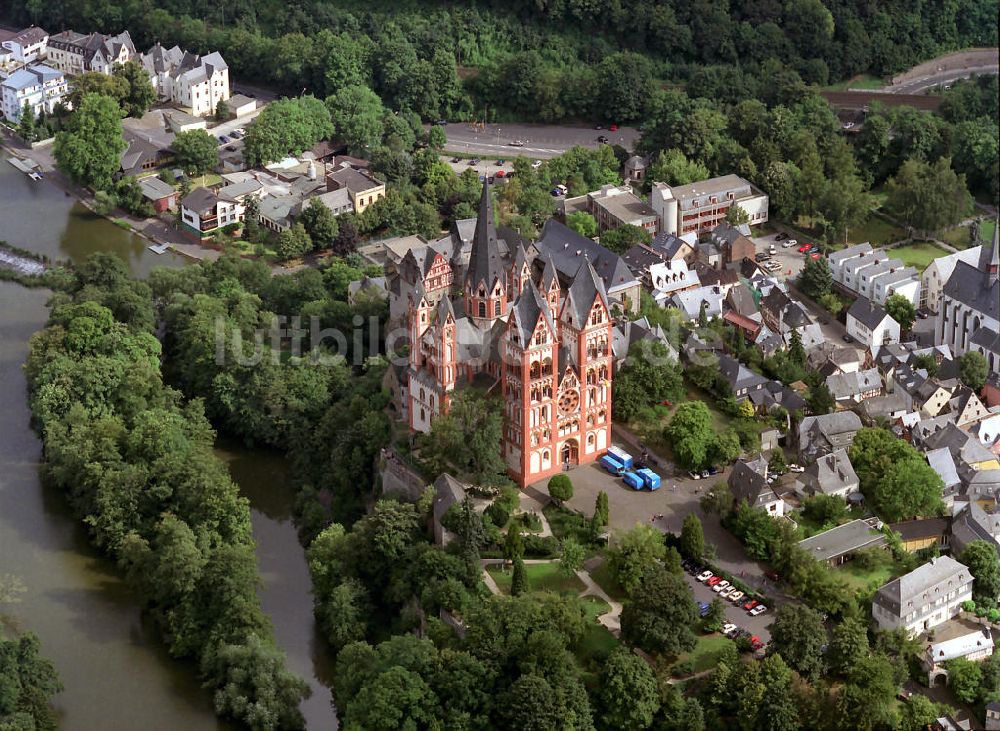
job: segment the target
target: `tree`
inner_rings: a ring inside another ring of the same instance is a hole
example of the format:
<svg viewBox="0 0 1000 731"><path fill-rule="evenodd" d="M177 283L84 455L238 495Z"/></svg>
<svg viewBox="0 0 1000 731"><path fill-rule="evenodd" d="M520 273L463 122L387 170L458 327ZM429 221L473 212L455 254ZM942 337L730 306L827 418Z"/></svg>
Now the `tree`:
<svg viewBox="0 0 1000 731"><path fill-rule="evenodd" d="M665 557L666 549L662 534L651 526L637 523L633 528L620 535L615 544L609 551L609 557L613 574L621 586L630 593L643 581L644 573Z"/></svg>
<svg viewBox="0 0 1000 731"><path fill-rule="evenodd" d="M744 208L738 204L731 205L726 213L725 220L731 226L735 227L744 224L749 224L750 220L749 215Z"/></svg>
<svg viewBox="0 0 1000 731"><path fill-rule="evenodd" d="M860 224L869 217L872 205L871 197L865 190L861 180L856 174L846 174L835 178L827 187L820 201L820 212L827 221L831 233L836 235L837 239L846 241L849 229Z"/></svg>
<svg viewBox="0 0 1000 731"><path fill-rule="evenodd" d="M428 130L427 139L428 146L431 150L438 151L442 150L447 145L447 136L442 126L434 125Z"/></svg>
<svg viewBox="0 0 1000 731"><path fill-rule="evenodd" d="M973 662L963 657L952 660L947 663L948 677L948 684L958 700L964 703L971 704L978 702L982 678L982 671L979 663Z"/></svg>
<svg viewBox="0 0 1000 731"><path fill-rule="evenodd" d="M190 176L196 176L211 172L218 164L218 144L215 138L203 130L196 129L181 132L176 135L171 147L174 151L176 164Z"/></svg>
<svg viewBox="0 0 1000 731"><path fill-rule="evenodd" d="M806 355L799 330L792 330L790 337L788 355L792 362L800 366L804 366L806 362Z"/></svg>
<svg viewBox="0 0 1000 731"><path fill-rule="evenodd" d="M715 436L711 414L706 405L700 401L683 402L678 406L665 431L665 435L671 442L680 465L688 469L701 469L708 463L711 449L715 441Z"/></svg>
<svg viewBox="0 0 1000 731"><path fill-rule="evenodd" d="M277 250L279 256L283 259L287 260L299 257L312 250L312 242L302 223L297 223L292 226L282 231L278 237Z"/></svg>
<svg viewBox="0 0 1000 731"><path fill-rule="evenodd" d="M53 664L40 655L40 640L34 634L28 633L8 640L0 632L0 727L11 731L40 729L47 731L56 729L58 718L50 703L51 697L63 689Z"/></svg>
<svg viewBox="0 0 1000 731"><path fill-rule="evenodd" d="M905 162L895 177L890 179L887 185L888 195L886 203L887 210L921 233L928 234L958 224L970 210L971 198L966 187L965 176L956 174L952 168L950 158L943 157L932 163L912 159Z"/></svg>
<svg viewBox="0 0 1000 731"><path fill-rule="evenodd" d="M549 479L548 488L549 495L561 505L563 503L571 499L573 495L573 486L571 481L566 474L560 473Z"/></svg>
<svg viewBox="0 0 1000 731"><path fill-rule="evenodd" d="M943 482L939 475L921 458L910 457L890 465L873 489L864 492L874 512L887 522L895 522L915 517L939 515L943 508L942 498Z"/></svg>
<svg viewBox="0 0 1000 731"><path fill-rule="evenodd" d="M139 118L156 102L156 92L151 83L149 75L140 62L134 60L130 60L116 68L113 75L122 79L124 83L124 94L119 101L124 116Z"/></svg>
<svg viewBox="0 0 1000 731"><path fill-rule="evenodd" d="M79 107L70 118L64 131L57 134L52 152L59 166L75 183L99 190L111 189L114 174L120 169L120 156L127 146L123 137L120 110L113 99L95 94L85 94Z"/></svg>
<svg viewBox="0 0 1000 731"><path fill-rule="evenodd" d="M817 678L822 670L823 664L822 648L828 641L822 618L816 610L802 604L786 604L779 609L771 629L772 640L768 647L768 654L779 653L787 663L804 677L811 679Z"/></svg>
<svg viewBox="0 0 1000 731"><path fill-rule="evenodd" d="M648 178L653 181L666 183L671 186L684 185L708 179L711 173L706 166L698 162L690 161L680 150L674 149L660 151L650 166Z"/></svg>
<svg viewBox="0 0 1000 731"><path fill-rule="evenodd" d="M819 525L835 524L848 515L847 505L844 499L835 495L817 494L802 500L802 515L809 520Z"/></svg>
<svg viewBox="0 0 1000 731"><path fill-rule="evenodd" d="M828 662L832 670L839 675L846 676L853 667L862 659L868 656L870 651L866 625L859 617L848 617L834 627L827 656Z"/></svg>
<svg viewBox="0 0 1000 731"><path fill-rule="evenodd" d="M519 529L516 525L510 525L507 530L504 543L503 550L504 558L510 561L523 557L524 545Z"/></svg>
<svg viewBox="0 0 1000 731"><path fill-rule="evenodd" d="M704 535L700 519L695 513L690 513L684 518L683 522L679 546L682 554L691 559L698 561L703 557L705 550L705 544Z"/></svg>
<svg viewBox="0 0 1000 731"><path fill-rule="evenodd" d="M94 93L109 97L121 106L129 91L128 83L121 75L110 75L99 72L87 72L74 76L70 80L70 90L67 100L72 109L79 109L86 94Z"/></svg>
<svg viewBox="0 0 1000 731"><path fill-rule="evenodd" d="M215 110L215 119L220 122L225 121L230 117L230 109L226 100L220 99L217 104Z"/></svg>
<svg viewBox="0 0 1000 731"><path fill-rule="evenodd" d="M586 551L583 546L571 537L566 537L562 543L562 548L560 556L559 567L561 573L567 576L571 576L575 574L577 570L581 569L586 556Z"/></svg>
<svg viewBox="0 0 1000 731"><path fill-rule="evenodd" d="M828 260L824 257L817 259L808 258L799 277L799 285L803 293L812 298L817 299L831 292L833 279Z"/></svg>
<svg viewBox="0 0 1000 731"><path fill-rule="evenodd" d="M339 230L337 220L330 208L318 198L313 197L302 211L297 222L302 224L309 235L314 248L321 250L330 248L334 245Z"/></svg>
<svg viewBox="0 0 1000 731"><path fill-rule="evenodd" d="M365 153L373 149L382 139L384 121L388 112L383 106L380 98L368 87L360 85L342 87L334 94L326 99L326 104L330 112L334 136L344 141L350 150L356 153Z"/></svg>
<svg viewBox="0 0 1000 731"><path fill-rule="evenodd" d="M333 130L329 111L325 105L313 96L307 95L291 99L287 98L272 102L258 115L248 127L244 140L244 152L247 165L253 167L279 160L290 154L297 155L329 136Z"/></svg>
<svg viewBox="0 0 1000 731"><path fill-rule="evenodd" d="M698 617L691 590L683 577L669 572L664 567L653 564L630 593L630 601L625 604L621 616L622 638L629 643L651 653L675 655L694 648L696 641L691 628Z"/></svg>
<svg viewBox="0 0 1000 731"><path fill-rule="evenodd" d="M643 228L630 224L626 224L617 228L604 232L600 238L600 243L606 248L621 255L638 244L649 244L652 239L651 234Z"/></svg>
<svg viewBox="0 0 1000 731"><path fill-rule="evenodd" d="M959 560L968 567L974 579L974 601L988 607L996 606L1000 591L1000 559L997 555L995 548L985 541L981 540L975 540L970 543L962 553Z"/></svg>
<svg viewBox="0 0 1000 731"><path fill-rule="evenodd" d="M892 728L896 726L895 700L898 684L895 677L892 663L884 656L880 655L862 659L853 666L837 701L838 728L844 731L872 731L883 728Z"/></svg>
<svg viewBox="0 0 1000 731"><path fill-rule="evenodd" d="M359 238L356 222L353 216L349 214L343 214L338 221L338 232L335 241L335 252L340 255L346 255L352 253L356 248Z"/></svg>
<svg viewBox="0 0 1000 731"><path fill-rule="evenodd" d="M34 112L28 101L26 100L22 109L18 126L18 134L25 142L30 143L35 141L36 124L36 120Z"/></svg>
<svg viewBox="0 0 1000 731"><path fill-rule="evenodd" d="M632 346L612 385L613 393L612 409L615 419L631 420L644 408L665 401L679 401L683 399L685 389L681 368L666 346L659 342L640 341Z"/></svg>
<svg viewBox="0 0 1000 731"><path fill-rule="evenodd" d="M706 631L711 632L718 632L728 620L723 602L717 597L710 603L708 612L703 620L703 626Z"/></svg>
<svg viewBox="0 0 1000 731"><path fill-rule="evenodd" d="M760 676L764 691L762 697L760 707L756 709L758 722L752 729L763 729L763 731L796 731L801 728L799 720L799 705L793 692L792 681L792 673L780 655L771 655L762 660Z"/></svg>
<svg viewBox="0 0 1000 731"><path fill-rule="evenodd" d="M885 310L900 326L903 333L907 332L911 329L916 317L916 311L911 301L903 295L898 293L894 293L887 298L885 302Z"/></svg>
<svg viewBox="0 0 1000 731"><path fill-rule="evenodd" d="M963 383L975 392L979 394L985 384L988 373L988 365L984 356L977 351L970 351L959 357L959 374Z"/></svg>
<svg viewBox="0 0 1000 731"><path fill-rule="evenodd" d="M645 729L650 727L660 707L660 697L656 679L650 666L643 660L619 645L605 661L601 674L599 712L601 720L607 729Z"/></svg>
<svg viewBox="0 0 1000 731"><path fill-rule="evenodd" d="M513 561L513 571L511 587L511 595L517 597L526 594L530 589L526 572L525 565L521 557L516 557Z"/></svg>
<svg viewBox="0 0 1000 731"><path fill-rule="evenodd" d="M833 395L825 381L818 381L811 386L806 400L812 413L816 415L820 415L829 413L833 410L835 403Z"/></svg>
<svg viewBox="0 0 1000 731"><path fill-rule="evenodd" d="M578 233L589 238L593 238L598 235L599 229L596 221L592 215L584 211L577 211L566 215L566 225Z"/></svg>
<svg viewBox="0 0 1000 731"><path fill-rule="evenodd" d="M607 526L609 522L609 505L608 496L606 492L602 490L598 494L596 498L593 519L598 526L602 528Z"/></svg>
<svg viewBox="0 0 1000 731"><path fill-rule="evenodd" d="M912 694L902 706L902 717L900 727L901 731L926 731L927 728L932 727L937 718L941 717L943 714L933 702L925 696L918 694Z"/></svg>

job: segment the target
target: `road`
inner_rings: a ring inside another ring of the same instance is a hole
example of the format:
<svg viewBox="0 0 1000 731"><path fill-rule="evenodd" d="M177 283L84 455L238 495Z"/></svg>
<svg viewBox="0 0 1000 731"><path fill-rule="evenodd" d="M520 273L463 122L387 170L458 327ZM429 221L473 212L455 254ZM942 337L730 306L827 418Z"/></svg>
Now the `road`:
<svg viewBox="0 0 1000 731"><path fill-rule="evenodd" d="M974 76L990 74L997 75L1000 68L997 64L993 64L960 69L950 69L915 79L902 82L885 88L885 92L895 94L918 94L937 86L950 84L957 80Z"/></svg>
<svg viewBox="0 0 1000 731"><path fill-rule="evenodd" d="M635 128L623 127L614 132L587 127L573 126L518 124L487 125L483 130L466 123L450 123L444 126L447 138L446 152L479 155L496 159L518 155L540 159L553 158L578 145L595 148L600 144L596 139L602 135L607 136L610 144L617 144L630 150L634 149L641 133ZM516 140L524 141L524 146L516 147L508 144Z"/></svg>

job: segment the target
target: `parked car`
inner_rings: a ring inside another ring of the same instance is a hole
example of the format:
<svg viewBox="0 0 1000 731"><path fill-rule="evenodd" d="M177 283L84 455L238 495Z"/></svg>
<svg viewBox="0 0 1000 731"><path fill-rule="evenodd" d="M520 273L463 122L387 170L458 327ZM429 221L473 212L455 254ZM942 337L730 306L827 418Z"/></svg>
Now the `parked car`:
<svg viewBox="0 0 1000 731"><path fill-rule="evenodd" d="M800 253L807 253L812 250L813 246L811 243L806 243L797 248Z"/></svg>
<svg viewBox="0 0 1000 731"><path fill-rule="evenodd" d="M700 475L702 479L706 479L711 476L708 470L704 470L702 471L701 471Z"/></svg>
<svg viewBox="0 0 1000 731"><path fill-rule="evenodd" d="M851 343L854 341L851 335L845 333L842 337L842 340L846 343Z"/></svg>
<svg viewBox="0 0 1000 731"><path fill-rule="evenodd" d="M767 607L763 604L759 604L751 609L750 612L751 616L759 616L767 611Z"/></svg>
<svg viewBox="0 0 1000 731"><path fill-rule="evenodd" d="M221 135L217 138L219 143L224 145L225 144L229 142L229 138L225 135Z"/></svg>
<svg viewBox="0 0 1000 731"><path fill-rule="evenodd" d="M765 644L760 640L759 636L754 635L750 639L751 646L751 650L755 652L763 648Z"/></svg>
<svg viewBox="0 0 1000 731"><path fill-rule="evenodd" d="M728 636L733 633L738 629L737 625L730 623L726 623L723 627L721 631L724 635Z"/></svg>
<svg viewBox="0 0 1000 731"><path fill-rule="evenodd" d="M723 581L722 577L713 575L707 580L706 585L713 587Z"/></svg>
<svg viewBox="0 0 1000 731"><path fill-rule="evenodd" d="M468 165L471 166L477 165L482 161L478 158L474 158L469 160Z"/></svg>
<svg viewBox="0 0 1000 731"><path fill-rule="evenodd" d="M507 176L506 175L505 171L501 169L496 172L495 177L499 178L503 178Z"/></svg>
<svg viewBox="0 0 1000 731"><path fill-rule="evenodd" d="M537 169L542 165L542 161L540 160L534 160L531 164L532 169Z"/></svg>
<svg viewBox="0 0 1000 731"><path fill-rule="evenodd" d="M721 581L712 586L713 592L720 593L730 586L729 582L725 580L721 580Z"/></svg>
<svg viewBox="0 0 1000 731"><path fill-rule="evenodd" d="M745 596L744 592L738 590L729 594L727 598L730 601L734 604L737 604Z"/></svg>
<svg viewBox="0 0 1000 731"><path fill-rule="evenodd" d="M235 139L241 139L243 135L240 131L241 130L236 129L229 133L229 137Z"/></svg>
<svg viewBox="0 0 1000 731"><path fill-rule="evenodd" d="M461 160L461 158L459 157L453 157L451 160L452 163L459 163Z"/></svg>
<svg viewBox="0 0 1000 731"><path fill-rule="evenodd" d="M822 254L818 252L814 252L810 254L810 258L814 260L819 259L821 258Z"/></svg>
<svg viewBox="0 0 1000 731"><path fill-rule="evenodd" d="M796 473L803 473L805 468L803 466L793 463L788 466L789 471Z"/></svg>
<svg viewBox="0 0 1000 731"><path fill-rule="evenodd" d="M713 577L713 571L704 571L696 577L698 581L704 583Z"/></svg>
<svg viewBox="0 0 1000 731"><path fill-rule="evenodd" d="M920 319L926 319L930 316L929 315L927 311L921 309L916 312L917 317Z"/></svg>
<svg viewBox="0 0 1000 731"><path fill-rule="evenodd" d="M504 160L506 159L498 159L495 164L499 167L504 165L506 161Z"/></svg>
<svg viewBox="0 0 1000 731"><path fill-rule="evenodd" d="M700 474L694 471L689 471L688 474L691 479L697 480L701 478Z"/></svg>
<svg viewBox="0 0 1000 731"><path fill-rule="evenodd" d="M514 140L508 143L510 147L511 146L518 147L523 147L526 143L522 140L517 139L519 140Z"/></svg>
<svg viewBox="0 0 1000 731"><path fill-rule="evenodd" d="M614 132L618 131L619 128L617 124L613 123L609 126L609 131Z"/></svg>
<svg viewBox="0 0 1000 731"><path fill-rule="evenodd" d="M745 610L750 611L760 603L756 600L751 599L743 604L742 607Z"/></svg>
<svg viewBox="0 0 1000 731"><path fill-rule="evenodd" d="M766 252L761 252L755 255L755 261L762 262L769 260L771 255Z"/></svg>
<svg viewBox="0 0 1000 731"><path fill-rule="evenodd" d="M703 602L699 602L699 613L700 617L704 618L709 613L710 609L710 604Z"/></svg>
<svg viewBox="0 0 1000 731"><path fill-rule="evenodd" d="M789 240L782 243L782 248L790 248L796 245L797 242L794 240Z"/></svg>
<svg viewBox="0 0 1000 731"><path fill-rule="evenodd" d="M775 237L775 241L781 241L787 238L788 238L788 234L787 234L783 232L779 232Z"/></svg>
<svg viewBox="0 0 1000 731"><path fill-rule="evenodd" d="M719 593L720 598L727 599L729 598L731 594L735 593L737 591L734 586L730 585L720 592Z"/></svg>
<svg viewBox="0 0 1000 731"><path fill-rule="evenodd" d="M710 476L713 476L719 474L719 470L716 466L712 466L708 468L708 472Z"/></svg>

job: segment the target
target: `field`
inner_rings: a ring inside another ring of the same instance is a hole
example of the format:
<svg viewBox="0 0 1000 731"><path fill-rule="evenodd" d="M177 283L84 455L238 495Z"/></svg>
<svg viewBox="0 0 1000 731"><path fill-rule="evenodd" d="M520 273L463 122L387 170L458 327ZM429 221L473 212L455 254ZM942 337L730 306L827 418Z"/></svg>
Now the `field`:
<svg viewBox="0 0 1000 731"><path fill-rule="evenodd" d="M699 636L697 645L690 653L682 655L678 658L678 662L683 662L687 660L692 660L694 664L694 673L699 673L714 667L720 654L726 646L734 643L723 635L713 634Z"/></svg>
<svg viewBox="0 0 1000 731"><path fill-rule="evenodd" d="M966 226L960 226L947 230L941 234L941 240L951 245L957 249L964 249L968 248L972 245L970 239L970 228ZM987 219L982 222L980 237L983 242L991 243L995 226L995 221Z"/></svg>
<svg viewBox="0 0 1000 731"><path fill-rule="evenodd" d="M893 571L893 565L887 561L884 565L868 569L863 569L854 562L850 561L834 571L844 577L856 591L861 592L872 586L878 587L886 583L891 578Z"/></svg>
<svg viewBox="0 0 1000 731"><path fill-rule="evenodd" d="M905 265L915 267L921 272L935 259L951 253L938 245L931 242L920 242L890 249L890 255L902 261Z"/></svg>
<svg viewBox="0 0 1000 731"><path fill-rule="evenodd" d="M535 591L551 591L557 593L568 593L577 594L586 587L576 576L565 576L560 573L558 561L550 563L526 564L525 568L530 590ZM499 587L505 593L509 593L512 579L512 570L503 571L500 566L489 566L487 570Z"/></svg>
<svg viewBox="0 0 1000 731"><path fill-rule="evenodd" d="M845 91L855 89L867 90L883 88L886 85L883 79L866 74L862 74L844 81L824 87L825 91Z"/></svg>
<svg viewBox="0 0 1000 731"><path fill-rule="evenodd" d="M848 230L848 242L852 244L868 242L875 246L900 240L905 237L905 233L902 229L877 215L872 214L864 224Z"/></svg>
<svg viewBox="0 0 1000 731"><path fill-rule="evenodd" d="M613 599L618 600L622 600L627 598L625 591L618 583L611 571L610 561L604 560L598 567L590 571L591 577L605 592L609 596Z"/></svg>

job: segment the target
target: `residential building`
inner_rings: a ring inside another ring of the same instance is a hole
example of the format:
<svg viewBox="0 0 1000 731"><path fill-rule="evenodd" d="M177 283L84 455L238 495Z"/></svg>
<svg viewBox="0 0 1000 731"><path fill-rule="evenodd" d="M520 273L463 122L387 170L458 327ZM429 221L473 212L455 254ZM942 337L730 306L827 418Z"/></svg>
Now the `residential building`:
<svg viewBox="0 0 1000 731"><path fill-rule="evenodd" d="M14 123L19 121L26 104L36 116L43 111L47 113L52 112L56 105L63 101L68 91L68 86L63 73L44 64L32 64L13 73L0 83L0 94L2 94L2 110L4 117Z"/></svg>
<svg viewBox="0 0 1000 731"><path fill-rule="evenodd" d="M553 255L542 254L539 264L518 240L512 247L496 230L488 181L483 189L468 265L463 273L442 255L433 259L440 270L436 278L462 281L462 295L453 299L448 292L437 298L428 297L421 280L409 287L404 279L389 286L407 294L410 337L408 388L410 429L427 432L436 416L445 412L456 390L475 381L494 388L503 399L505 421L501 449L510 476L522 486L544 479L571 465L593 462L611 445L612 301L591 257L579 256L575 273L565 282ZM534 278L541 265L541 278Z"/></svg>
<svg viewBox="0 0 1000 731"><path fill-rule="evenodd" d="M702 285L697 271L690 270L684 259L655 262L649 267L648 276L649 287L652 291L654 298L661 305L675 293L698 288Z"/></svg>
<svg viewBox="0 0 1000 731"><path fill-rule="evenodd" d="M973 662L981 662L994 654L994 642L990 627L985 627L979 630L962 634L946 640L929 644L921 660L928 677L928 685L932 687L948 677L948 662L961 658Z"/></svg>
<svg viewBox="0 0 1000 731"><path fill-rule="evenodd" d="M751 391L748 395L749 399L759 413L767 414L778 407L782 407L791 415L798 411L804 411L807 406L805 399L792 388L777 381L770 380L765 383L762 389Z"/></svg>
<svg viewBox="0 0 1000 731"><path fill-rule="evenodd" d="M727 483L733 498L734 506L746 501L750 507L760 509L773 517L780 517L784 515L786 510L786 505L783 499L776 494L768 482L768 463L761 454L754 458L740 459L734 464Z"/></svg>
<svg viewBox="0 0 1000 731"><path fill-rule="evenodd" d="M980 245L946 255L933 260L926 268L921 276L921 289L920 306L935 314L939 311L940 299L944 287L959 261L975 266L980 258L982 246Z"/></svg>
<svg viewBox="0 0 1000 731"><path fill-rule="evenodd" d="M960 555L973 541L984 541L991 545L1000 555L1000 509L995 501L984 500L982 502L974 498L954 502L954 511L951 526L951 544L955 554Z"/></svg>
<svg viewBox="0 0 1000 731"><path fill-rule="evenodd" d="M45 62L66 74L77 75L87 72L94 72L110 75L117 65L123 64L136 57L136 50L128 31L112 36L96 33L84 34L69 30L51 36L48 40Z"/></svg>
<svg viewBox="0 0 1000 731"><path fill-rule="evenodd" d="M639 343L650 345L655 342L663 346L670 358L676 362L679 358L676 350L669 341L667 335L659 325L653 327L645 316L636 320L632 320L621 318L615 321L612 333L612 351L614 366L616 370L623 364L633 346Z"/></svg>
<svg viewBox="0 0 1000 731"><path fill-rule="evenodd" d="M881 394L883 386L881 373L875 368L849 373L836 373L827 377L826 384L836 402L842 404L858 403Z"/></svg>
<svg viewBox="0 0 1000 731"><path fill-rule="evenodd" d="M804 472L800 473L794 483L796 492L804 497L808 497L820 494L845 498L859 491L859 480L851 463L846 449L840 449L820 457L806 467Z"/></svg>
<svg viewBox="0 0 1000 731"><path fill-rule="evenodd" d="M876 548L883 548L887 545L886 536L881 532L882 524L876 517L867 519L857 519L835 527L812 536L799 542L799 547L806 551L815 560L825 562L832 566L838 566L849 560L859 551Z"/></svg>
<svg viewBox="0 0 1000 731"><path fill-rule="evenodd" d="M719 286L702 286L695 289L686 290L675 293L669 300L670 304L681 312L685 321L689 322L699 320L702 314L709 320L722 316L723 310L723 305L726 295Z"/></svg>
<svg viewBox="0 0 1000 731"><path fill-rule="evenodd" d="M764 388L769 379L754 372L737 360L728 355L719 355L718 365L720 373L729 385L735 398L739 403L748 399L751 394Z"/></svg>
<svg viewBox="0 0 1000 731"><path fill-rule="evenodd" d="M49 35L44 29L36 26L31 26L2 41L2 47L10 52L12 62L18 65L24 65L31 64L46 56L47 46Z"/></svg>
<svg viewBox="0 0 1000 731"><path fill-rule="evenodd" d="M708 233L725 220L728 209L734 205L739 205L748 215L752 226L768 221L768 196L739 176L732 174L686 185L672 186L658 182L654 183L651 195L651 205L660 218L660 230L675 235Z"/></svg>
<svg viewBox="0 0 1000 731"><path fill-rule="evenodd" d="M856 434L863 427L857 414L850 411L842 411L823 415L804 417L798 426L798 450L803 461L808 462L836 450L850 447Z"/></svg>
<svg viewBox="0 0 1000 731"><path fill-rule="evenodd" d="M950 542L949 530L950 522L949 518L941 517L934 517L897 522L889 525L892 532L898 534L903 549L911 553L932 547L947 548Z"/></svg>
<svg viewBox="0 0 1000 731"><path fill-rule="evenodd" d="M229 101L231 96L228 66L219 52L213 52L202 56L182 50L176 45L168 49L157 43L149 51L141 56L140 60L160 100L174 104L196 117L202 117L215 114L219 101Z"/></svg>
<svg viewBox="0 0 1000 731"><path fill-rule="evenodd" d="M698 244L696 248L696 262L710 269L717 270L721 270L723 266L723 258L719 249L713 241L709 240Z"/></svg>
<svg viewBox="0 0 1000 731"><path fill-rule="evenodd" d="M592 240L579 234L553 218L545 222L540 239L525 247L534 258L536 270L541 269L550 257L563 286L567 287L579 271L582 263L587 261L601 279L613 311L637 313L639 308L641 285L621 257ZM507 237L513 236L515 232L508 232Z"/></svg>
<svg viewBox="0 0 1000 731"><path fill-rule="evenodd" d="M896 579L881 587L875 595L872 612L877 628L883 630L905 629L910 636L916 636L956 616L961 609L961 603L972 599L973 578L967 567L949 556L939 556L915 570Z"/></svg>
<svg viewBox="0 0 1000 731"><path fill-rule="evenodd" d="M714 228L711 233L711 239L721 254L723 265L727 265L740 262L744 259L754 260L756 253L754 244L749 236L740 231L740 227L734 227L724 222Z"/></svg>
<svg viewBox="0 0 1000 731"><path fill-rule="evenodd" d="M179 193L174 187L165 183L155 176L147 176L138 181L143 197L150 202L157 213L176 209Z"/></svg>
<svg viewBox="0 0 1000 731"><path fill-rule="evenodd" d="M560 204L564 216L575 211L585 211L593 216L601 232L616 229L624 225L633 225L646 230L652 237L658 233L658 217L655 211L644 201L633 193L631 187L625 186L604 185L599 191L590 192L583 196L564 199Z"/></svg>
<svg viewBox="0 0 1000 731"><path fill-rule="evenodd" d="M900 336L900 325L879 305L874 303L866 297L859 297L850 307L846 316L846 328L847 334L866 347L873 356L877 353L882 346L899 342Z"/></svg>
<svg viewBox="0 0 1000 731"><path fill-rule="evenodd" d="M874 251L869 243L861 243L830 254L828 258L834 282L852 294L858 294L881 304L890 296L897 293L903 295L915 306L919 306L921 286L915 269L904 265L902 261L893 258L886 252L880 249Z"/></svg>
<svg viewBox="0 0 1000 731"><path fill-rule="evenodd" d="M695 263L696 256L697 234L693 233L681 237L661 230L652 240L650 247L663 255L666 259L671 260L683 259L689 266Z"/></svg>
<svg viewBox="0 0 1000 731"><path fill-rule="evenodd" d="M227 226L243 223L245 212L245 198L261 188L258 183L255 188L251 186L227 186L216 192L204 187L196 188L181 200L181 230L184 235L198 243L210 238L216 233Z"/></svg>
<svg viewBox="0 0 1000 731"><path fill-rule="evenodd" d="M357 169L348 165L344 165L326 174L327 191L346 190L349 197L355 213L360 214L371 205L385 196L386 192L385 184L363 169Z"/></svg>

